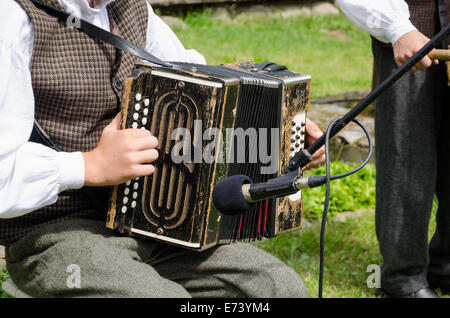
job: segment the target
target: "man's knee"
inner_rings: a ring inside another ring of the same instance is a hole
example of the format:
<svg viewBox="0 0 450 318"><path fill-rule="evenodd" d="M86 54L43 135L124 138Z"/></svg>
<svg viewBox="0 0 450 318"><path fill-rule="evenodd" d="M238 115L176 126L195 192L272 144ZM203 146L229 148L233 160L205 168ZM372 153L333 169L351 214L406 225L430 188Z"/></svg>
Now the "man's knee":
<svg viewBox="0 0 450 318"><path fill-rule="evenodd" d="M308 291L301 277L292 269L278 260L274 258L271 263L261 267L257 276L257 281L255 285L258 291L254 290L259 297L272 298L308 298Z"/></svg>
<svg viewBox="0 0 450 318"><path fill-rule="evenodd" d="M237 254L239 259L239 263L234 264L236 271L241 273L235 278L235 282L248 297L253 298L261 297L264 298L271 298L275 297L282 298L303 298L308 297L308 291L302 279L295 271L273 256L254 246L249 244L231 244L223 248L230 259L235 259Z"/></svg>

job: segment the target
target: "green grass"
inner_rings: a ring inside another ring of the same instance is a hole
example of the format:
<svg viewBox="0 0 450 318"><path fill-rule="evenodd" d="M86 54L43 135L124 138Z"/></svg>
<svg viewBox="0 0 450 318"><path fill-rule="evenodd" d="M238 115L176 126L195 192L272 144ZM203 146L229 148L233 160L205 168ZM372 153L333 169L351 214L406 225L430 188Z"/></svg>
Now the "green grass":
<svg viewBox="0 0 450 318"><path fill-rule="evenodd" d="M9 275L5 268L2 268L0 265L0 298L7 298L9 297L6 293L5 294L1 288L2 283L9 278Z"/></svg>
<svg viewBox="0 0 450 318"><path fill-rule="evenodd" d="M343 211L353 211L363 209L375 209L375 166L372 164L368 164L363 169L348 177L331 181L330 193L329 216L333 216ZM324 186L303 191L303 196L305 203L305 218L316 218L321 216L323 208L325 195L325 184ZM331 162L331 176L346 172L356 167L355 165L339 162ZM326 175L326 168L323 166L304 175Z"/></svg>
<svg viewBox="0 0 450 318"><path fill-rule="evenodd" d="M258 62L269 60L288 66L293 71L312 75L312 97L330 95L367 88L371 86L372 72L372 59L369 36L355 27L343 14L331 17L324 16L292 18L288 19L274 18L242 18L229 21L214 19L211 10L192 12L182 19L189 25L186 29L174 28L175 32L187 48L194 48L206 57L208 64L218 64L229 62L251 60ZM333 35L338 32L338 36Z"/></svg>
<svg viewBox="0 0 450 318"><path fill-rule="evenodd" d="M325 246L325 258L324 275L323 296L327 298L373 298L375 290L367 287L367 280L371 273L367 273L368 266L372 264L382 266L382 257L379 251L375 231L374 212L367 212L358 217L347 217L345 223L329 218L326 229ZM303 279L308 289L310 297L318 297L319 257L320 227L320 221L313 221L311 225L302 231L285 234L269 240L262 241L258 246L278 258L296 271ZM429 230L429 239L433 234L436 226L435 217L437 202L435 202Z"/></svg>
<svg viewBox="0 0 450 318"><path fill-rule="evenodd" d="M328 214L329 223L327 227L325 248L324 297L347 298L374 297L374 290L367 288L366 281L368 277L367 268L370 264L382 265L382 259L378 249L375 233L373 213L364 213L360 218L348 217L346 222L333 221L333 217L343 211L371 210L375 209L375 168L373 164L368 164L365 168L347 178L331 181L330 202ZM313 224L302 231L286 234L261 242L258 246L277 257L300 274L308 288L311 297L317 297L318 286L320 221L323 211L325 192L325 186L304 190L302 195L305 202L305 219ZM339 174L353 169L355 165L339 162L331 162L331 175ZM305 175L325 175L325 166L309 172Z"/></svg>
<svg viewBox="0 0 450 318"><path fill-rule="evenodd" d="M370 264L382 265L382 259L379 253L374 228L374 213L364 213L361 217L355 218L349 217L345 223L331 220L327 225L325 245L325 256L323 296L329 298L361 298L374 297L374 290L367 288L366 281L369 275L366 271ZM318 291L320 222L314 222L311 226L302 231L282 235L270 240L263 241L258 246L275 256L292 268L302 277L309 291L310 297L318 297Z"/></svg>

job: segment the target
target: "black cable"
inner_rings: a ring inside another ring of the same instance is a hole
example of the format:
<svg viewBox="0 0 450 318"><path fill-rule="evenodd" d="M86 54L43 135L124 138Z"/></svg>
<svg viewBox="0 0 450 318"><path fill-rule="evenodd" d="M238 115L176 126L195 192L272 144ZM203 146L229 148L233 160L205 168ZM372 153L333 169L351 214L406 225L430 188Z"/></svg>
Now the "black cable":
<svg viewBox="0 0 450 318"><path fill-rule="evenodd" d="M369 162L371 157L373 153L373 143L370 134L363 124L358 121L359 120L353 119L352 121L362 128L368 140L369 146L369 153L368 155L361 165L345 173L333 176L330 176L331 171L330 166L329 143L331 132L334 126L342 118L336 118L329 125L325 134L325 145L326 167L326 189L324 207L322 218L321 230L320 237L320 253L319 276L319 298L323 298L323 287L324 265L324 247L325 235L327 216L329 205L331 182L333 180L343 178L355 173L360 170Z"/></svg>

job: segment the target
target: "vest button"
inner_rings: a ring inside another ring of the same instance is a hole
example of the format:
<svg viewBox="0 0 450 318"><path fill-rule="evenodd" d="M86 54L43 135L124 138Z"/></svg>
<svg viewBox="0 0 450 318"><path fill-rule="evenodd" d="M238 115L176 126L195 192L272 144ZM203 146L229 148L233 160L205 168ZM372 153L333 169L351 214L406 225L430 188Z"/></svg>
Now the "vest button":
<svg viewBox="0 0 450 318"><path fill-rule="evenodd" d="M116 89L120 91L124 90L123 89L123 85L121 81L115 80L114 80L113 84Z"/></svg>

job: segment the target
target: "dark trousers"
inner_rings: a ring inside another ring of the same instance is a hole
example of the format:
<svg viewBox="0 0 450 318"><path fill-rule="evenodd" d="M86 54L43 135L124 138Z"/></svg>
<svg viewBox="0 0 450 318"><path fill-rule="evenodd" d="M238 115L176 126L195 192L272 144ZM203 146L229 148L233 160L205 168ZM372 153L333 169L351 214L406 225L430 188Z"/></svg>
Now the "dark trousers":
<svg viewBox="0 0 450 318"><path fill-rule="evenodd" d="M376 232L384 262L381 272L381 287L384 291L398 295L407 294L428 286L436 281L450 286L450 124L449 93L444 62L438 66L434 66L426 70L406 74L391 88L377 99L375 123L377 176L376 181ZM397 66L394 61L392 48L374 40L372 46L376 72L380 82L396 70ZM436 194L439 202L437 217L437 229L429 246L428 230L434 194Z"/></svg>

